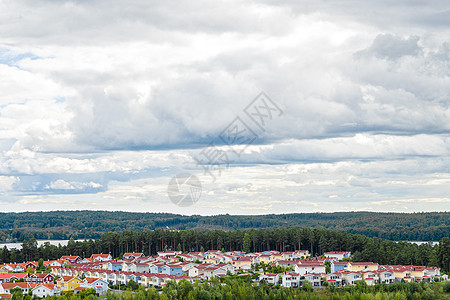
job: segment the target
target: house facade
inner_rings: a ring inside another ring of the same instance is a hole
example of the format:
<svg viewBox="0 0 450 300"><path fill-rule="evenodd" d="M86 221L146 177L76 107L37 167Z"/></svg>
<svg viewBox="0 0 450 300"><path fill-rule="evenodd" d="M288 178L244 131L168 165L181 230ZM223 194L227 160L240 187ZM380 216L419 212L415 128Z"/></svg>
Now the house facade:
<svg viewBox="0 0 450 300"><path fill-rule="evenodd" d="M46 283L44 284L37 284L36 287L35 286L32 290L33 297L34 296L42 298L46 297L59 295L59 291L54 283Z"/></svg>

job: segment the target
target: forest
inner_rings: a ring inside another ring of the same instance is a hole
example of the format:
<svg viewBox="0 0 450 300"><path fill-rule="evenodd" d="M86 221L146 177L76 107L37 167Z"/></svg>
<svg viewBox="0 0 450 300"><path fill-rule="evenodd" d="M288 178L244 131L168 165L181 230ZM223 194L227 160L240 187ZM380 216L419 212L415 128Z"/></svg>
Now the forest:
<svg viewBox="0 0 450 300"><path fill-rule="evenodd" d="M218 230L203 231L193 230L164 230L160 229L151 231L125 231L118 233L108 233L95 240L75 241L71 239L67 245L58 247L47 243L38 247L35 238L23 242L22 250L9 250L5 247L0 250L0 262L21 262L42 258L46 260L59 258L63 255L77 255L83 257L89 257L94 253L109 253L115 258L120 258L125 252L142 252L146 255L153 255L162 250L201 251L215 249L224 251L239 250L247 252L253 252L269 250L287 251L300 250L308 250L314 255L320 255L327 251L352 251L354 261L370 261L382 264L422 265L440 267L442 271L448 272L450 265L450 239L446 237L441 239L438 245L433 246L429 243L419 245L407 242L398 242L356 234L345 233L323 229L301 228L278 228L274 229L257 229L228 231Z"/></svg>
<svg viewBox="0 0 450 300"><path fill-rule="evenodd" d="M406 213L345 212L327 213L307 213L256 215L249 216L241 215L188 216L164 213L145 213L98 211L53 211L44 212L0 213L0 241L24 241L32 238L41 239L83 239L88 238L97 239L109 232L138 231L156 230L162 228L166 228L178 230L195 229L200 231L215 230L231 230L290 227L306 227L331 230L341 232L361 234L366 236L398 241L406 240L411 241L437 241L450 236L450 212Z"/></svg>
<svg viewBox="0 0 450 300"><path fill-rule="evenodd" d="M439 299L449 299L450 283L436 283L432 284L422 283L403 283L387 285L380 285L373 287L368 287L364 282L358 282L357 286L342 288L337 288L332 285L322 290L313 289L310 283L304 282L302 287L298 289L288 289L277 286L271 286L262 281L257 284L253 283L248 276L241 278L224 278L220 279L214 278L210 283L200 283L192 284L185 280L183 280L178 283L172 281L163 288L160 294L153 288L146 291L143 289L138 290L135 294L127 293L120 295L115 295L109 294L106 298L110 300L135 299L188 300L205 300L220 299L227 300L237 299L260 300L321 299L337 299L356 300L365 299L369 300L374 299L424 299L428 300Z"/></svg>
<svg viewBox="0 0 450 300"><path fill-rule="evenodd" d="M432 300L449 299L450 282L427 283L423 282L419 283L396 283L388 285L382 284L371 287L366 285L363 281L359 282L354 286L340 288L330 285L323 289L313 289L310 283L305 281L302 287L296 289L267 285L265 281L253 282L249 276L229 276L231 277L214 278L210 281L202 283L198 282L192 283L184 279L178 282L171 281L159 291L153 287L147 290L142 286L135 291L128 290L120 294L115 294L108 292L106 296L101 298L95 296L95 290L87 289L75 295L71 292L66 292L60 296L51 296L46 299L63 300L73 300L82 299L95 300L99 299L116 300L222 300L277 300L306 299L310 300L323 299L368 300L387 300L391 299L398 300L417 299ZM13 294L13 299L31 300L31 296L21 294L20 289L17 294Z"/></svg>

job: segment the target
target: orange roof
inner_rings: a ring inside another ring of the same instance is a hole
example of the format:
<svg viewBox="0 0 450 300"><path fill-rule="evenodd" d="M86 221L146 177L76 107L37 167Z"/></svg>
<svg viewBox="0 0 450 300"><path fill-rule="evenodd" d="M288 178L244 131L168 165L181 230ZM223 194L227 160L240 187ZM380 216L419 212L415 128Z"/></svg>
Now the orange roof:
<svg viewBox="0 0 450 300"><path fill-rule="evenodd" d="M33 288L37 285L36 284L32 284L24 282L19 282L13 283L7 282L9 283L3 283L1 284L4 290L5 289L12 289L17 287L23 289L29 288Z"/></svg>
<svg viewBox="0 0 450 300"><path fill-rule="evenodd" d="M0 279L9 279L13 277L15 277L19 279L24 278L29 274L26 273L3 273L5 274L0 274Z"/></svg>
<svg viewBox="0 0 450 300"><path fill-rule="evenodd" d="M51 290L54 290L55 288L55 284L51 283L46 283L48 284L36 284L36 287L34 288L41 286L43 286Z"/></svg>
<svg viewBox="0 0 450 300"><path fill-rule="evenodd" d="M92 254L91 257L92 258L102 257L103 258L107 258L111 255L109 254Z"/></svg>
<svg viewBox="0 0 450 300"><path fill-rule="evenodd" d="M48 275L53 276L52 274L48 273L33 273L35 274L30 274L30 277L43 278L47 277Z"/></svg>
<svg viewBox="0 0 450 300"><path fill-rule="evenodd" d="M135 256L133 257L139 256L137 257L143 256L143 253L126 253L122 256L126 257L129 256Z"/></svg>
<svg viewBox="0 0 450 300"><path fill-rule="evenodd" d="M62 260L68 259L73 260L79 258L79 256L62 256L61 259Z"/></svg>
<svg viewBox="0 0 450 300"><path fill-rule="evenodd" d="M63 276L58 280L61 280L62 278L63 282L66 282L71 280L75 278L79 279L78 277L72 276Z"/></svg>
<svg viewBox="0 0 450 300"><path fill-rule="evenodd" d="M89 278L85 278L86 282L90 284L91 284L96 281L100 279L100 278L87 277Z"/></svg>

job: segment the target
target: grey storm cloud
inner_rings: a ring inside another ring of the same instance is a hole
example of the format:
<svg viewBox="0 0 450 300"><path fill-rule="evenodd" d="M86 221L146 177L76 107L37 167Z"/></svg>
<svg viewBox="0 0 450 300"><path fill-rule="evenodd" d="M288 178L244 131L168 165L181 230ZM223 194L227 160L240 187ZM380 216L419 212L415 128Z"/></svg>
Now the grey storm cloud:
<svg viewBox="0 0 450 300"><path fill-rule="evenodd" d="M421 49L418 44L419 40L419 36L412 36L404 39L395 36L391 34L379 34L375 39L370 47L364 51L356 53L362 55L372 55L380 58L397 59L406 55L415 56L421 53Z"/></svg>
<svg viewBox="0 0 450 300"><path fill-rule="evenodd" d="M275 194L295 208L300 202L316 210L307 197L329 204L332 198L349 203L334 208L350 207L362 199L355 209L375 209L393 197L399 203L412 203L408 210L421 209L417 199L401 198L402 190L419 190L416 186L426 186L417 198L436 207L449 203L443 192L448 179L450 116L450 29L447 25L448 5L446 1L374 1L370 2L340 1L242 1L220 2L202 1L0 1L0 90L0 193L13 198L21 208L49 201L49 207L63 208L69 201L57 203L59 194L84 204L86 193L100 206L111 201L119 210L130 201L164 203L167 183L174 174L181 171L200 172L193 158L225 129L261 91L265 91L284 112L236 160L217 185L204 184L210 190L203 211L214 208L214 201L221 202L215 213L237 208L236 200L253 212L250 199L260 198L267 202L257 206L269 210L276 206Z"/></svg>

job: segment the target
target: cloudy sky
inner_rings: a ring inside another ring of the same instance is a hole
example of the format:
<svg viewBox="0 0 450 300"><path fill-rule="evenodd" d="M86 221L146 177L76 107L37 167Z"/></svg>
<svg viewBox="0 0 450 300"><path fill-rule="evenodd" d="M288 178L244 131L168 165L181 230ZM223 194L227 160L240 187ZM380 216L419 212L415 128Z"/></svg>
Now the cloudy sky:
<svg viewBox="0 0 450 300"><path fill-rule="evenodd" d="M0 0L0 211L24 211L74 209L95 209L204 214L247 214L361 210L406 212L450 210L450 6L447 1L289 1L203 1L113 1ZM193 206L181 207L171 202L167 193L171 178L180 173L195 174L203 184L201 198ZM278 107L261 128L244 110L263 91L272 100L264 102ZM238 151L219 138L234 128L236 118L249 129ZM218 153L228 161L198 164L208 154Z"/></svg>

